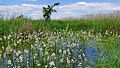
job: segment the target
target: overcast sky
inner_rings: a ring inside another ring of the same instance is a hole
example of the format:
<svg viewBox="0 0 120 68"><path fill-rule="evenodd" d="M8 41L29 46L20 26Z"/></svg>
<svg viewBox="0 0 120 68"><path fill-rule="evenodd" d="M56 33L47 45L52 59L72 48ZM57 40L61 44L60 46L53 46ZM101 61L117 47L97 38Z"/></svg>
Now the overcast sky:
<svg viewBox="0 0 120 68"><path fill-rule="evenodd" d="M60 2L61 5L56 7L55 9L59 12L55 13L53 13L52 18L55 19L59 19L69 17L80 17L82 15L86 14L101 13L105 13L109 11L118 10L120 10L120 0L0 0L0 13L3 13L7 15L18 14L18 15L22 14L29 17L36 19L38 19L42 18L42 7L47 5L50 4L54 4L56 2Z"/></svg>

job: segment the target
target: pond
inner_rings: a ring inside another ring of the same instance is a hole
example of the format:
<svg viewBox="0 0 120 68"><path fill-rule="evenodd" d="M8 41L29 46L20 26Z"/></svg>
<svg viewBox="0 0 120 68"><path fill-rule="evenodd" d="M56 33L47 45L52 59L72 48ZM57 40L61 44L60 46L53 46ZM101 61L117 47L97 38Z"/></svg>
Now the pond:
<svg viewBox="0 0 120 68"><path fill-rule="evenodd" d="M92 62L95 63L100 56L100 53L95 47L91 46L84 47L81 45L76 44L78 45L74 47L68 47L64 48L66 49L62 48L59 50L55 50L57 51L52 53L50 52L45 52L45 48L44 47L45 45L42 47L39 46L41 45L33 47L32 49L28 50L21 51L15 50L14 51L12 54L8 54L8 56L5 52L4 54L0 59L1 59L0 62L0 67L3 68L11 68L16 67L25 68L23 67L30 68L28 67L33 68L34 68L35 65L35 68L38 67L42 67L42 65L40 65L45 63L48 68L51 68L51 66L60 66L60 68L62 67L59 65L63 65L68 64L68 68L70 66L76 67L74 68L85 67L90 66L88 65ZM53 47L52 47L51 50L55 48ZM72 54L72 50L73 52L73 57ZM72 45L77 45L75 44L74 44ZM54 63L51 62L54 61ZM70 64L72 65L69 65Z"/></svg>

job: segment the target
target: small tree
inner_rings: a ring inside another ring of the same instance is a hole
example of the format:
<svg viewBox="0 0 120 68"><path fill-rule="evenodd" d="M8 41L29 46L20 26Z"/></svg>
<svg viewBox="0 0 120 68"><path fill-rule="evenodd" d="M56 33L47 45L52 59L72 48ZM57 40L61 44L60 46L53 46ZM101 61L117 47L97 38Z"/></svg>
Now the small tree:
<svg viewBox="0 0 120 68"><path fill-rule="evenodd" d="M54 7L59 5L61 3L56 3L53 5L48 5L47 7L43 7L43 16L46 21L46 25L47 23L51 18L52 11L53 12L57 12L54 8L53 10Z"/></svg>

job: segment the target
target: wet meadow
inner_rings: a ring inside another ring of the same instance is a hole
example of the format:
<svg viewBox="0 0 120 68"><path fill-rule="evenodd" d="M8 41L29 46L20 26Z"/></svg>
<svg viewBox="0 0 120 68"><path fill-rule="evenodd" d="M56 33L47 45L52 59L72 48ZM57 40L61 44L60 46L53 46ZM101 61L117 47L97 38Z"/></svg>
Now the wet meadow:
<svg viewBox="0 0 120 68"><path fill-rule="evenodd" d="M56 20L52 20L46 25L45 21L43 20L34 20L23 18L6 20L0 19L0 68L120 68L120 21L120 17L118 16L108 16L110 17L95 18L75 19Z"/></svg>

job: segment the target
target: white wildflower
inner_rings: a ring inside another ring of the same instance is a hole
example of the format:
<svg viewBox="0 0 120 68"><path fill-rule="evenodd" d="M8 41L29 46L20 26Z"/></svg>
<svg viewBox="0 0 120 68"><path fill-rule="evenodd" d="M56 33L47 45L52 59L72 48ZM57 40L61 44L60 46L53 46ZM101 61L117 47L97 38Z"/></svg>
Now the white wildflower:
<svg viewBox="0 0 120 68"><path fill-rule="evenodd" d="M62 63L63 63L63 58L59 61Z"/></svg>
<svg viewBox="0 0 120 68"><path fill-rule="evenodd" d="M46 44L44 44L43 47L46 47Z"/></svg>
<svg viewBox="0 0 120 68"><path fill-rule="evenodd" d="M55 68L57 67L52 67Z"/></svg>
<svg viewBox="0 0 120 68"><path fill-rule="evenodd" d="M59 52L60 53L63 51L60 49Z"/></svg>
<svg viewBox="0 0 120 68"><path fill-rule="evenodd" d="M32 39L32 35L30 33L28 36L29 39Z"/></svg>
<svg viewBox="0 0 120 68"><path fill-rule="evenodd" d="M78 65L78 67L81 67L82 63L80 62Z"/></svg>
<svg viewBox="0 0 120 68"><path fill-rule="evenodd" d="M63 54L66 54L66 50L65 51L64 49Z"/></svg>
<svg viewBox="0 0 120 68"><path fill-rule="evenodd" d="M70 50L71 49L67 49L68 54L71 55Z"/></svg>
<svg viewBox="0 0 120 68"><path fill-rule="evenodd" d="M50 47L53 47L53 45L50 45Z"/></svg>
<svg viewBox="0 0 120 68"><path fill-rule="evenodd" d="M7 37L5 36L2 37L6 40Z"/></svg>
<svg viewBox="0 0 120 68"><path fill-rule="evenodd" d="M2 46L3 51L4 50L4 46Z"/></svg>
<svg viewBox="0 0 120 68"><path fill-rule="evenodd" d="M85 54L83 52L83 57L85 57Z"/></svg>
<svg viewBox="0 0 120 68"><path fill-rule="evenodd" d="M7 61L9 65L10 63L11 65L11 60L10 59Z"/></svg>
<svg viewBox="0 0 120 68"><path fill-rule="evenodd" d="M81 59L82 59L82 56L80 55L77 56Z"/></svg>
<svg viewBox="0 0 120 68"><path fill-rule="evenodd" d="M39 54L35 53L35 57L36 56Z"/></svg>
<svg viewBox="0 0 120 68"><path fill-rule="evenodd" d="M46 50L45 55L48 55L48 52Z"/></svg>
<svg viewBox="0 0 120 68"><path fill-rule="evenodd" d="M42 65L40 64L40 63L36 65L38 66Z"/></svg>
<svg viewBox="0 0 120 68"><path fill-rule="evenodd" d="M67 56L67 63L70 64L70 61Z"/></svg>
<svg viewBox="0 0 120 68"><path fill-rule="evenodd" d="M27 53L28 53L28 50L25 49L24 52Z"/></svg>
<svg viewBox="0 0 120 68"><path fill-rule="evenodd" d="M41 51L44 49L40 48L38 49Z"/></svg>
<svg viewBox="0 0 120 68"><path fill-rule="evenodd" d="M72 43L72 46L75 47L76 45L76 43Z"/></svg>
<svg viewBox="0 0 120 68"><path fill-rule="evenodd" d="M70 60L73 62L71 63L74 63L74 59Z"/></svg>
<svg viewBox="0 0 120 68"><path fill-rule="evenodd" d="M17 45L14 41L14 46L18 46Z"/></svg>
<svg viewBox="0 0 120 68"><path fill-rule="evenodd" d="M18 54L21 54L23 52L19 51L18 50Z"/></svg>
<svg viewBox="0 0 120 68"><path fill-rule="evenodd" d="M11 37L11 35L8 35L7 39L10 39Z"/></svg>
<svg viewBox="0 0 120 68"><path fill-rule="evenodd" d="M54 66L55 65L54 61L52 61L48 64L50 64L50 66Z"/></svg>
<svg viewBox="0 0 120 68"><path fill-rule="evenodd" d="M21 63L23 60L23 55L22 54L19 58Z"/></svg>
<svg viewBox="0 0 120 68"><path fill-rule="evenodd" d="M45 68L49 67L46 65L45 65Z"/></svg>
<svg viewBox="0 0 120 68"><path fill-rule="evenodd" d="M13 50L10 46L10 44L6 49L7 54L13 53L12 52Z"/></svg>
<svg viewBox="0 0 120 68"><path fill-rule="evenodd" d="M83 31L82 34L87 34L87 32L85 31Z"/></svg>
<svg viewBox="0 0 120 68"><path fill-rule="evenodd" d="M55 57L55 53L51 53L53 54L50 56Z"/></svg>
<svg viewBox="0 0 120 68"><path fill-rule="evenodd" d="M0 41L2 41L2 38L0 38Z"/></svg>

